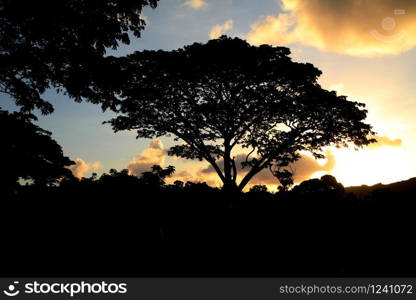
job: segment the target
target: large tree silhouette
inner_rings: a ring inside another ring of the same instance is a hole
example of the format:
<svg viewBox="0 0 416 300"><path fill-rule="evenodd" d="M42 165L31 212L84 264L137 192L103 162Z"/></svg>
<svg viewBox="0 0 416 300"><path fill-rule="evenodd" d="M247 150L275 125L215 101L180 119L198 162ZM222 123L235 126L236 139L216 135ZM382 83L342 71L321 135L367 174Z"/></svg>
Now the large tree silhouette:
<svg viewBox="0 0 416 300"><path fill-rule="evenodd" d="M2 159L2 169L0 177L1 193L9 195L15 191L18 186L18 180L21 179L29 180L38 185L44 186L56 183L63 178L72 178L72 172L65 167L75 164L68 157L64 156L61 148L57 142L51 138L51 133L33 124L32 121L34 117L28 114L16 113L9 113L0 109L0 126L2 145L0 148L0 155Z"/></svg>
<svg viewBox="0 0 416 300"><path fill-rule="evenodd" d="M322 72L311 64L292 62L289 49L283 47L261 46L252 46L240 39L223 37L201 44L197 43L174 51L149 51L137 52L122 59L124 75L118 107L120 116L110 121L115 131L136 129L140 138L151 138L173 134L180 143L169 150L169 154L188 159L205 160L211 164L222 181L225 189L241 191L255 175L265 168L269 168L278 176L284 172L286 166L300 158L299 151L308 151L318 158L323 158L322 147L330 145L346 146L349 142L358 147L372 143L367 136L373 133L370 125L363 123L367 112L361 103L349 101L345 97L324 89L316 81ZM236 166L234 155L243 149L247 155L241 166ZM237 177L240 167L247 168L239 183ZM224 162L223 168L218 164Z"/></svg>
<svg viewBox="0 0 416 300"><path fill-rule="evenodd" d="M117 71L117 66L112 57L105 57L106 48L116 49L120 42L129 44L129 31L138 38L146 23L140 16L142 8L148 5L155 8L158 0L43 0L36 1L30 0L1 0L0 5L0 91L11 95L17 104L26 112L38 107L44 114L53 112L53 106L40 96L47 88L56 88L64 91L71 97L78 101L85 98L95 103L107 97L101 97L116 82L109 76ZM104 109L108 106L108 102L103 104Z"/></svg>

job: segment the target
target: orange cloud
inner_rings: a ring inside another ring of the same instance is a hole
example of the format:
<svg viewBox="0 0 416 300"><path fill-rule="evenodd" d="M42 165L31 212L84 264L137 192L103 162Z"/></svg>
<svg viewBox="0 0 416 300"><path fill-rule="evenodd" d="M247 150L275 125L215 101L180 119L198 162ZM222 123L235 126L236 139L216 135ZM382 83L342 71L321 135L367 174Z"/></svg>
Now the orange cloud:
<svg viewBox="0 0 416 300"><path fill-rule="evenodd" d="M377 143L373 143L368 146L368 148L372 149L382 147L398 147L402 145L402 140L400 139L391 139L385 136L376 136L372 138L375 138L377 141Z"/></svg>
<svg viewBox="0 0 416 300"><path fill-rule="evenodd" d="M218 179L217 181L214 175L215 174L209 175L205 175L198 172L194 172L185 170L183 170L176 173L166 181L171 184L173 183L177 180L181 181L186 183L186 182L190 181L191 182L206 182L208 185L213 186L218 186Z"/></svg>
<svg viewBox="0 0 416 300"><path fill-rule="evenodd" d="M140 154L129 162L127 169L128 169L130 174L137 176L140 176L144 172L149 171L153 165L158 165L163 166L165 160L166 154L164 150L164 145L160 139L156 139L151 141L148 147Z"/></svg>
<svg viewBox="0 0 416 300"><path fill-rule="evenodd" d="M287 45L297 43L343 54L362 56L376 56L402 53L416 47L416 19L414 15L416 8L416 0L385 0L381 1L365 0L282 0L283 13L276 15L269 15L263 17L251 26L251 30L247 37L250 43L257 44Z"/></svg>
<svg viewBox="0 0 416 300"><path fill-rule="evenodd" d="M326 154L327 158L325 164L320 164L317 160L312 157L307 155L303 155L298 161L290 165L290 169L293 171L294 177L294 181L297 183L309 179L317 172L330 172L335 166L335 158L332 152L328 151ZM264 169L259 173L251 180L250 185L260 184L269 185L279 185L278 181L271 173L268 169ZM200 170L198 174L203 177L208 177L216 174L212 166L208 166ZM237 166L241 166L241 162L245 161L246 155L242 154L238 154L235 159ZM240 177L245 175L249 170L240 168L239 173ZM219 164L220 168L223 169L223 161L221 161L217 164Z"/></svg>
<svg viewBox="0 0 416 300"><path fill-rule="evenodd" d="M310 179L315 173L320 172L329 172L333 170L335 166L335 155L329 151L325 154L327 158L325 164L320 164L317 160L312 157L308 155L304 155L296 162L290 165L288 169L292 170L294 182L297 183ZM264 170L253 178L251 184L256 184L277 185L278 183L277 179L273 176L269 170Z"/></svg>
<svg viewBox="0 0 416 300"><path fill-rule="evenodd" d="M75 177L80 178L84 177L86 172L87 172L91 169L95 171L102 168L103 166L101 162L97 161L90 163L88 163L81 158L77 158L74 160L75 164L68 167L68 169L72 172Z"/></svg>
<svg viewBox="0 0 416 300"><path fill-rule="evenodd" d="M190 173L188 171L184 170L176 173L170 178L170 181L173 182L177 180L185 182L190 181L194 181L194 176Z"/></svg>
<svg viewBox="0 0 416 300"><path fill-rule="evenodd" d="M70 169L74 176L78 178L82 178L84 175L90 168L89 164L88 164L81 158L77 158L73 161L75 161L75 164L71 166L68 167L68 169Z"/></svg>
<svg viewBox="0 0 416 300"><path fill-rule="evenodd" d="M232 29L234 24L234 20L230 19L225 22L225 23L221 25L217 25L212 28L209 34L209 38L211 39L215 39L218 38L226 32Z"/></svg>
<svg viewBox="0 0 416 300"><path fill-rule="evenodd" d="M92 163L91 162L91 166L94 171L99 170L97 169L101 169L103 168L103 164L101 162L97 161Z"/></svg>
<svg viewBox="0 0 416 300"><path fill-rule="evenodd" d="M196 10L200 10L205 8L209 5L203 0L189 0L182 4Z"/></svg>

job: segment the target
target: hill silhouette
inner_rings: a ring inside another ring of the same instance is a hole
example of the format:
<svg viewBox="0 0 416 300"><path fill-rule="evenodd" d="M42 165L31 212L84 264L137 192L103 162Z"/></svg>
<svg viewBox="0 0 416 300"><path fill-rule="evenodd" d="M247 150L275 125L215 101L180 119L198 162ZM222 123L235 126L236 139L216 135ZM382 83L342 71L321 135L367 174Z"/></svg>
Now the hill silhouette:
<svg viewBox="0 0 416 300"><path fill-rule="evenodd" d="M213 276L410 276L416 274L413 237L415 204L413 198L416 190L415 179L383 186L343 188L331 175L307 181L288 192L273 194L260 187L254 188L250 192L231 194L203 183L179 182L169 185L164 180L174 170L157 167L138 178L123 171L112 170L98 178L69 179L56 186L22 186L12 201L2 201L1 235L8 241L3 250L1 273L6 275L49 276Z"/></svg>
<svg viewBox="0 0 416 300"><path fill-rule="evenodd" d="M371 186L364 185L347 187L346 191L352 193L359 198L364 198L371 197L373 193L385 192L400 193L402 194L413 193L416 191L416 177L406 180L397 182L389 184L383 184L379 183Z"/></svg>

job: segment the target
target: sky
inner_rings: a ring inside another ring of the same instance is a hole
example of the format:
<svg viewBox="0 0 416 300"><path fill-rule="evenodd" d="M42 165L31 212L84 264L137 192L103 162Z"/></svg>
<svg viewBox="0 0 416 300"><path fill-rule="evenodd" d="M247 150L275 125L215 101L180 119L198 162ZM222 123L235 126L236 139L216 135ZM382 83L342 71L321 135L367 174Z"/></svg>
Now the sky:
<svg viewBox="0 0 416 300"><path fill-rule="evenodd" d="M320 82L324 88L336 91L351 100L365 103L369 112L367 121L374 126L379 143L358 151L345 149L326 148L327 160L316 161L306 154L294 167L296 182L332 173L345 186L394 182L416 176L416 83L416 0L279 0L161 0L155 10L145 9L143 13L147 25L140 39L132 39L131 45L121 45L117 51L108 51L108 55L120 56L146 49L176 49L195 42L205 42L222 34L243 38L253 45L267 44L290 47L292 60L312 63L323 72ZM101 123L115 116L110 112L102 112L99 106L87 102L75 103L64 95L49 91L43 96L55 106L55 113L45 116L38 114L38 125L52 132L54 138L63 148L65 154L77 162L71 169L76 176L88 176L93 172L100 174L114 168L119 170L128 168L132 174L138 174L149 169L152 164L173 165L178 169L174 179L206 181L211 184L219 184L218 180L205 163L198 163L166 156L166 150L174 143L169 138L163 138L154 140L136 139L134 132L113 132L109 125ZM278 182L265 171L253 179L253 184L265 184L274 189ZM10 100L1 107L8 109L14 109Z"/></svg>

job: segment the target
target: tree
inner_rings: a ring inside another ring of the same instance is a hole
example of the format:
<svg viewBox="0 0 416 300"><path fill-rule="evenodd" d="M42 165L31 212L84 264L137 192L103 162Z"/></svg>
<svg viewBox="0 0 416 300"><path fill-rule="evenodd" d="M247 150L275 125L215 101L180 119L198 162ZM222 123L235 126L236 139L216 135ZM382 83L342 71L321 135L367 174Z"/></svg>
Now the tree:
<svg viewBox="0 0 416 300"><path fill-rule="evenodd" d="M37 1L27 0L0 0L0 91L12 95L17 105L27 112L37 108L45 114L53 111L52 105L40 97L47 88L54 88L65 91L68 95L78 101L85 98L95 103L100 99L104 99L103 94L110 95L107 90L114 86L117 76L109 76L115 74L118 70L114 57L105 57L106 48L116 49L120 42L129 44L129 31L138 38L145 25L144 19L140 17L141 9L146 6L156 7L158 0L43 0ZM103 109L107 108L110 102L102 103Z"/></svg>
<svg viewBox="0 0 416 300"><path fill-rule="evenodd" d="M339 196L343 196L345 192L344 186L341 183L337 182L336 178L330 175L324 175L319 179L315 178L304 181L300 184L293 188L293 192L299 194L306 194L320 192L332 192Z"/></svg>
<svg viewBox="0 0 416 300"><path fill-rule="evenodd" d="M140 183L150 187L160 188L160 187L165 185L165 179L172 176L174 174L175 170L174 166L169 166L165 169L158 165L153 165L151 169L151 171L143 172L140 177L139 180Z"/></svg>
<svg viewBox="0 0 416 300"><path fill-rule="evenodd" d="M278 187L278 191L281 192L287 192L292 185L294 184L293 175L294 175L292 170L290 171L287 169L277 165L276 170L273 170L273 167L271 167L272 173L278 180L280 182L280 186Z"/></svg>
<svg viewBox="0 0 416 300"><path fill-rule="evenodd" d="M0 126L2 145L0 148L0 154L3 160L0 178L0 182L6 194L14 192L18 186L18 180L23 179L32 181L36 184L41 185L48 185L56 183L63 178L72 178L72 172L65 167L75 164L68 157L64 156L61 148L57 142L51 138L51 133L35 125L31 122L34 117L27 114L17 113L9 113L0 109Z"/></svg>
<svg viewBox="0 0 416 300"><path fill-rule="evenodd" d="M268 189L266 185L255 185L250 188L249 192L254 193L268 193Z"/></svg>
<svg viewBox="0 0 416 300"><path fill-rule="evenodd" d="M136 52L121 60L125 81L122 87L118 107L119 116L110 121L115 131L137 129L138 137L147 138L173 135L181 143L169 149L169 154L188 159L205 160L211 164L222 181L225 189L242 190L256 174L268 167L276 174L300 157L300 151L309 151L317 158L324 158L322 148L331 145L346 146L350 143L358 147L374 142L366 136L372 133L371 126L363 122L367 112L362 103L348 101L345 96L339 96L334 92L323 89L316 81L322 72L311 64L293 62L289 56L290 52L288 48L264 45L252 46L240 39L223 36L203 44L196 43L174 51L150 51ZM235 156L237 151L246 151L246 159L236 167ZM240 167L247 170L240 182L237 177ZM219 161L224 162L223 168L219 165Z"/></svg>

